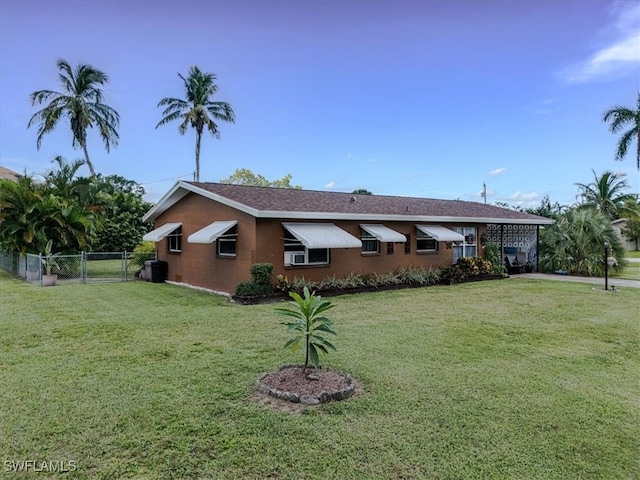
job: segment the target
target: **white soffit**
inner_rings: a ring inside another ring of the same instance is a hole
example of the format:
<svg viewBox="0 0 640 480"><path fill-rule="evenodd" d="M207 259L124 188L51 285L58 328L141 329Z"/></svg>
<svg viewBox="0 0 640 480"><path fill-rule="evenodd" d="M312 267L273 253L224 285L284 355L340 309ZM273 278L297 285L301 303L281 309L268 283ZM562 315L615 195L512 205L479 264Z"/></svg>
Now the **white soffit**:
<svg viewBox="0 0 640 480"><path fill-rule="evenodd" d="M217 240L222 235L237 224L237 221L216 221L189 236L187 240L188 243L205 244L210 244Z"/></svg>
<svg viewBox="0 0 640 480"><path fill-rule="evenodd" d="M406 236L396 231L381 224L360 224L360 227L368 233L373 236L379 241L384 242L392 242L397 243L402 242L406 242Z"/></svg>
<svg viewBox="0 0 640 480"><path fill-rule="evenodd" d="M158 228L154 229L143 236L143 241L149 241L158 242L177 228L181 227L182 223L167 223Z"/></svg>
<svg viewBox="0 0 640 480"><path fill-rule="evenodd" d="M464 236L451 230L441 226L437 225L416 225L416 228L422 232L438 241L455 242L460 242L464 241Z"/></svg>
<svg viewBox="0 0 640 480"><path fill-rule="evenodd" d="M335 225L331 223L282 223L283 226L306 247L310 249L327 248L361 248L362 244L360 240Z"/></svg>

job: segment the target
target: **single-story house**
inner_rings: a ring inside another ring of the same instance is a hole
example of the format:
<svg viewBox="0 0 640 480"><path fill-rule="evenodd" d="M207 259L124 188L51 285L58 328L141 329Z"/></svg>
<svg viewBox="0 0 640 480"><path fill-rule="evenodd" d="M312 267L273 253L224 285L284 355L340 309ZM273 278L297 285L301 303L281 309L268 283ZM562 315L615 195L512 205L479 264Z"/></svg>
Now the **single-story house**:
<svg viewBox="0 0 640 480"><path fill-rule="evenodd" d="M628 219L623 218L612 221L612 226L617 236L618 236L623 247L627 251L634 251L639 250L639 238L629 239L621 232L626 228L627 220Z"/></svg>
<svg viewBox="0 0 640 480"><path fill-rule="evenodd" d="M154 222L155 229L144 236L145 240L156 241L157 259L168 263L167 280L233 294L239 282L250 280L250 266L255 263L272 263L275 273L318 281L331 276L345 277L353 273L388 273L400 267L438 267L453 265L459 257L483 256L485 242L492 241L499 243L504 254L536 254L540 226L554 223L550 219L481 203L463 201L274 188L198 182L178 181L143 218L148 222Z"/></svg>

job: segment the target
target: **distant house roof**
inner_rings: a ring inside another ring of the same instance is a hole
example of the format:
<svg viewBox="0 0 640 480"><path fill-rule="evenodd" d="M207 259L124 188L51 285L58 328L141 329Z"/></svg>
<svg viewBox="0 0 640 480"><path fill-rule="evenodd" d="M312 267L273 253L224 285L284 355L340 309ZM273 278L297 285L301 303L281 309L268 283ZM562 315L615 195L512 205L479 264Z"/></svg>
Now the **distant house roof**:
<svg viewBox="0 0 640 480"><path fill-rule="evenodd" d="M5 167L0 166L0 179L7 179L16 182L22 177L22 175Z"/></svg>
<svg viewBox="0 0 640 480"><path fill-rule="evenodd" d="M349 193L247 186L227 184L178 181L144 217L144 221L152 221L188 194L194 193L237 209L258 218L281 218L327 220L349 220L441 222L459 223L463 222L524 224L541 225L555 223L550 219L482 203L456 200L446 200L411 197L376 195L362 195Z"/></svg>

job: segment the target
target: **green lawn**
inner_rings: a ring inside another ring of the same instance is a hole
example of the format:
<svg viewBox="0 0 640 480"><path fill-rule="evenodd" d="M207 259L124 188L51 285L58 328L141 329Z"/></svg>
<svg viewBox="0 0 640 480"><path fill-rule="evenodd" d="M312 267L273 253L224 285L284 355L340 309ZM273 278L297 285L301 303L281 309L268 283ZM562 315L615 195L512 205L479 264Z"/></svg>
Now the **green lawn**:
<svg viewBox="0 0 640 480"><path fill-rule="evenodd" d="M336 322L338 350L326 359L325 365L351 373L364 387L353 399L308 409L297 415L271 409L252 400L255 379L262 373L302 359L281 348L288 338L273 305L238 306L211 295L171 285L144 282L34 287L0 274L0 450L7 478L23 478L6 472L8 462L45 461L74 462L78 469L64 474L64 478L367 479L640 479L640 326L638 320L640 288L608 293L586 284L517 279L336 297L331 316Z"/></svg>

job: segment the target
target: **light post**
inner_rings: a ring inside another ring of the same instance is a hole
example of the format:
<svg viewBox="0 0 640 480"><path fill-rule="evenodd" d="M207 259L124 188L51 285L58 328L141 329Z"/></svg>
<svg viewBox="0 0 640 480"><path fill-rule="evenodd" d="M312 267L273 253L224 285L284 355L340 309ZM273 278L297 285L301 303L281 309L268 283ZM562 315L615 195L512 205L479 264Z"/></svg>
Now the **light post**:
<svg viewBox="0 0 640 480"><path fill-rule="evenodd" d="M605 282L605 291L609 290L608 289L608 252L609 242L605 240L604 245L604 262Z"/></svg>

